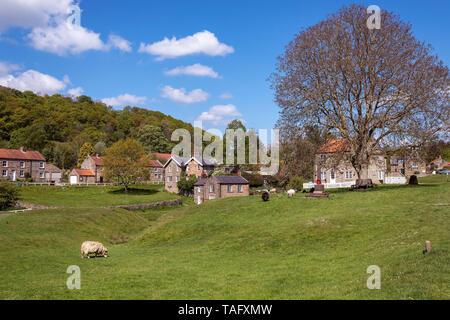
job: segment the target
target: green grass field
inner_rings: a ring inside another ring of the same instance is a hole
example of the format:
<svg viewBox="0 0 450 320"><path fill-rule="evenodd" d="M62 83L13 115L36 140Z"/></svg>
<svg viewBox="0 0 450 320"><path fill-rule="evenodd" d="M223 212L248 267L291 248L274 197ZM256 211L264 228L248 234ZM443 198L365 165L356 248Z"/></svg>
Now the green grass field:
<svg viewBox="0 0 450 320"><path fill-rule="evenodd" d="M0 217L0 299L450 299L450 185L443 176L420 179L420 186L383 186L374 191L358 192L333 191L332 199L307 199L301 194L290 200L285 195L273 196L266 203L258 196L212 200L196 207L191 200L179 207L141 211L95 208L99 201L85 202L93 207L34 211ZM109 250L110 258L80 259L80 244L86 240L100 240ZM66 270L69 265L78 265L81 269L81 290L68 290L66 286L67 275ZM365 272L369 265L378 265L381 269L381 290L368 290L365 284L369 275ZM426 240L430 240L433 248L431 253L422 254ZM108 195L109 202L116 202L112 195Z"/></svg>
<svg viewBox="0 0 450 320"><path fill-rule="evenodd" d="M164 185L152 185L140 185L134 187L125 194L122 187L116 186L109 186L105 187L101 186L94 187L76 186L67 187L45 186L24 186L20 187L20 196L22 201L42 205L48 206L84 208L134 204L151 203L162 201L177 199L179 196L164 191Z"/></svg>

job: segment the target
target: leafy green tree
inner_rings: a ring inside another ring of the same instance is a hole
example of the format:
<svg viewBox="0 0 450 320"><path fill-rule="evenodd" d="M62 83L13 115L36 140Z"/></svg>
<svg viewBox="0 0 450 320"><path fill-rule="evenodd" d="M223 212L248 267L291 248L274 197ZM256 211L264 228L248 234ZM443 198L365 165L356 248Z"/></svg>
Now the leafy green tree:
<svg viewBox="0 0 450 320"><path fill-rule="evenodd" d="M94 147L95 153L101 155L103 154L107 147L105 143L102 141L100 141L96 143Z"/></svg>
<svg viewBox="0 0 450 320"><path fill-rule="evenodd" d="M148 180L150 174L148 157L143 146L136 140L128 138L124 140L120 140L107 149L103 158L104 174L106 180L115 180L124 185L125 192L128 192L129 185L134 184L140 181L144 181Z"/></svg>
<svg viewBox="0 0 450 320"><path fill-rule="evenodd" d="M156 126L150 125L146 125L138 131L138 139L145 147L149 148L152 152L165 153L170 153L173 146L173 144L165 137L161 128Z"/></svg>
<svg viewBox="0 0 450 320"><path fill-rule="evenodd" d="M88 156L93 155L94 155L95 151L91 144L89 142L85 142L80 149L78 157L78 166L82 165L81 164Z"/></svg>
<svg viewBox="0 0 450 320"><path fill-rule="evenodd" d="M18 188L13 184L5 182L1 183L0 184L0 210L3 210L14 206L15 202L18 200L19 194Z"/></svg>
<svg viewBox="0 0 450 320"><path fill-rule="evenodd" d="M292 177L291 177L288 185L287 186L288 189L293 189L299 191L301 191L303 187L304 179L298 176L294 176Z"/></svg>
<svg viewBox="0 0 450 320"><path fill-rule="evenodd" d="M198 180L197 176L192 174L190 175L188 179L186 179L186 175L183 171L181 175L180 181L177 182L177 186L179 190L179 193L185 196L193 195L194 191L194 185Z"/></svg>

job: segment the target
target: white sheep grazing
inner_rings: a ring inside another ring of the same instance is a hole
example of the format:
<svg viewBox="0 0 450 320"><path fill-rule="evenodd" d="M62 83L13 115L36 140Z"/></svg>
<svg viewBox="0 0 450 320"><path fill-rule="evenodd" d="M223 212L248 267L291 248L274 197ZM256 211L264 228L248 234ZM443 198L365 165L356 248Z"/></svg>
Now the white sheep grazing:
<svg viewBox="0 0 450 320"><path fill-rule="evenodd" d="M295 190L293 189L291 189L287 191L288 198L289 197L294 197L295 195Z"/></svg>
<svg viewBox="0 0 450 320"><path fill-rule="evenodd" d="M109 256L108 255L108 250L101 243L93 241L84 241L81 247L81 255L83 259L85 257L90 258L90 254L94 254L94 256L101 255L105 257Z"/></svg>

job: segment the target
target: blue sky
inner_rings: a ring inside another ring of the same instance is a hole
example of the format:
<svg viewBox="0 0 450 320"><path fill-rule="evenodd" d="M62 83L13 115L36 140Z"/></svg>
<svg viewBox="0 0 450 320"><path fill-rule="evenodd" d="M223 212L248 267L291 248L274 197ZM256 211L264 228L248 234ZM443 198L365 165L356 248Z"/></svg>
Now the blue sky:
<svg viewBox="0 0 450 320"><path fill-rule="evenodd" d="M213 1L137 1L83 0L78 4L81 9L81 29L75 30L64 28L68 7L73 4L72 0L42 0L37 4L24 0L0 0L0 84L34 91L77 95L81 92L98 100L104 99L118 109L125 103L160 111L187 122L202 118L204 127L223 129L226 122L234 118L244 119L248 128L271 129L278 118L278 108L273 101L273 92L267 79L274 70L277 57L298 31L316 23L345 4L358 3L367 6L373 4L399 14L403 20L411 22L417 38L432 45L437 55L448 65L450 61L450 19L450 1ZM188 66L188 73L200 73L204 76L179 73ZM165 38L172 39L177 38L166 45L160 42ZM166 75L171 70L179 75ZM147 50L140 50L142 42Z"/></svg>

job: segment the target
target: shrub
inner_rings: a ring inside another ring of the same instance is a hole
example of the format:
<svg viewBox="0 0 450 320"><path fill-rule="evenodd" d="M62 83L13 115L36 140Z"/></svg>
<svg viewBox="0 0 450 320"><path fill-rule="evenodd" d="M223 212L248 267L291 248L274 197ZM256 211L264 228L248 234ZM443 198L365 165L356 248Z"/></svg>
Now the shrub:
<svg viewBox="0 0 450 320"><path fill-rule="evenodd" d="M287 186L288 189L293 189L299 191L301 191L303 187L304 180L302 177L296 176L292 176L294 177L291 177L289 182Z"/></svg>
<svg viewBox="0 0 450 320"><path fill-rule="evenodd" d="M251 187L259 187L264 185L264 178L262 175L258 174L251 174L245 173L241 175L245 178L245 179L249 181L250 188Z"/></svg>
<svg viewBox="0 0 450 320"><path fill-rule="evenodd" d="M179 190L179 194L186 196L192 195L194 192L194 185L198 180L196 176L192 174L190 175L188 179L187 180L183 170L180 180L180 181L177 182L177 186Z"/></svg>
<svg viewBox="0 0 450 320"><path fill-rule="evenodd" d="M0 182L0 210L6 209L13 206L18 199L18 192L19 194L17 187L10 183L6 182L2 182L1 184Z"/></svg>

